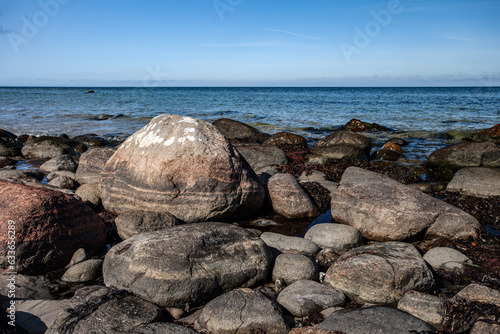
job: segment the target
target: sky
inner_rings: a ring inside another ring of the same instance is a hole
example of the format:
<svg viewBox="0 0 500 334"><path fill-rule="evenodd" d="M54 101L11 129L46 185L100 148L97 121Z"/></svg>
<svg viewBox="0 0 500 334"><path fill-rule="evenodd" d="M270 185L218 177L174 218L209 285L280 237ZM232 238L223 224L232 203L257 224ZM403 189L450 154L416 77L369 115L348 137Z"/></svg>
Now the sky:
<svg viewBox="0 0 500 334"><path fill-rule="evenodd" d="M118 86L156 87L171 86L466 86L500 86L500 1L456 0L223 0L0 0L0 86L81 86L85 87Z"/></svg>

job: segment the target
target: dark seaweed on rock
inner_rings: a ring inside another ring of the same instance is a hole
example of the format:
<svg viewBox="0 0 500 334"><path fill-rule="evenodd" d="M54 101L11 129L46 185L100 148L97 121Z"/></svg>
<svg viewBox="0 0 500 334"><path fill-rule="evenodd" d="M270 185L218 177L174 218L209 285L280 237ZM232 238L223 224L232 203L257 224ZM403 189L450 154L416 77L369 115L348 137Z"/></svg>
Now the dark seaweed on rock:
<svg viewBox="0 0 500 334"><path fill-rule="evenodd" d="M330 207L331 197L329 191L318 183L316 182L303 182L301 184L308 194L311 197L321 213L325 213Z"/></svg>
<svg viewBox="0 0 500 334"><path fill-rule="evenodd" d="M491 319L492 322L498 322L500 313L500 307L488 303L472 302L463 301L457 301L453 303L449 303L447 309L447 319L445 323L444 330L437 333L467 333L477 321L482 321L489 322L486 319L482 320L479 318L486 318Z"/></svg>

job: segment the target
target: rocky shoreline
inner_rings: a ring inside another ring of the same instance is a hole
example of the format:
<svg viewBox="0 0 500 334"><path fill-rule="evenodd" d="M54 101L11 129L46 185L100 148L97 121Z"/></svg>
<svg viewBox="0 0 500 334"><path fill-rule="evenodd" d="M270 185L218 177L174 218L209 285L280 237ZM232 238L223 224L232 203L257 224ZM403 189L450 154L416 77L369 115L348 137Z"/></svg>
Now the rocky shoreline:
<svg viewBox="0 0 500 334"><path fill-rule="evenodd" d="M393 131L382 126L355 120L311 145L300 135L282 132L271 136L241 122L222 118L212 124L188 117L161 115L116 147L99 136L19 136L0 129L0 221L2 228L0 259L4 283L0 292L5 315L0 323L3 332L56 333L401 333L491 333L500 331L500 125L478 132L460 143L434 151L425 162L405 158L405 139L393 138L378 150L373 150L371 140L362 134L368 131ZM9 315L14 314L16 328L11 327Z"/></svg>

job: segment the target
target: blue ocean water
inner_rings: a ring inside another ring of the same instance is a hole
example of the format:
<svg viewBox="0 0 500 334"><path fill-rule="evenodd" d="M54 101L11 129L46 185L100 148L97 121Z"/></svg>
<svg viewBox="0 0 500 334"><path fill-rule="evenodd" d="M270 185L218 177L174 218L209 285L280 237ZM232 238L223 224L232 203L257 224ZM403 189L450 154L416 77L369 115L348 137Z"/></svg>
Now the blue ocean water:
<svg viewBox="0 0 500 334"><path fill-rule="evenodd" d="M0 128L19 134L43 134L58 135L65 133L71 136L93 133L110 138L124 139L148 123L151 118L161 114L178 114L211 121L221 118L230 118L247 123L271 134L281 131L290 131L304 136L312 142L327 135L353 118L380 124L395 130L389 133L377 133L367 134L378 144L382 144L389 137L403 137L410 141L407 155L412 158L425 159L430 152L453 142L468 133L500 123L500 88L482 87L458 88L92 88L96 94L87 94L87 88L18 88L0 87Z"/></svg>

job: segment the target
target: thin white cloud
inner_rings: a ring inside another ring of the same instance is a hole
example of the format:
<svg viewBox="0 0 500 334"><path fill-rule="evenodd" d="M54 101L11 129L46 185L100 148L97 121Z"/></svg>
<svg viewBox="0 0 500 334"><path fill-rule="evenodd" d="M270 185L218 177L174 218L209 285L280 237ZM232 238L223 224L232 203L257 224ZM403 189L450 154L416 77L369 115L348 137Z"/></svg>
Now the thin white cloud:
<svg viewBox="0 0 500 334"><path fill-rule="evenodd" d="M463 37L458 36L448 35L442 35L438 37L440 37L444 39L447 39L457 41L471 42L475 43L480 41L477 40Z"/></svg>
<svg viewBox="0 0 500 334"><path fill-rule="evenodd" d="M200 44L200 46L205 47L221 47L219 48L228 47L233 47L254 48L276 47L277 47L290 45L289 44L272 42L266 41L255 41L255 42L233 43L206 43Z"/></svg>
<svg viewBox="0 0 500 334"><path fill-rule="evenodd" d="M273 29L265 29L263 30L269 31L278 32L295 36L309 39L323 41L323 39L316 37L303 34L291 32L283 30Z"/></svg>

